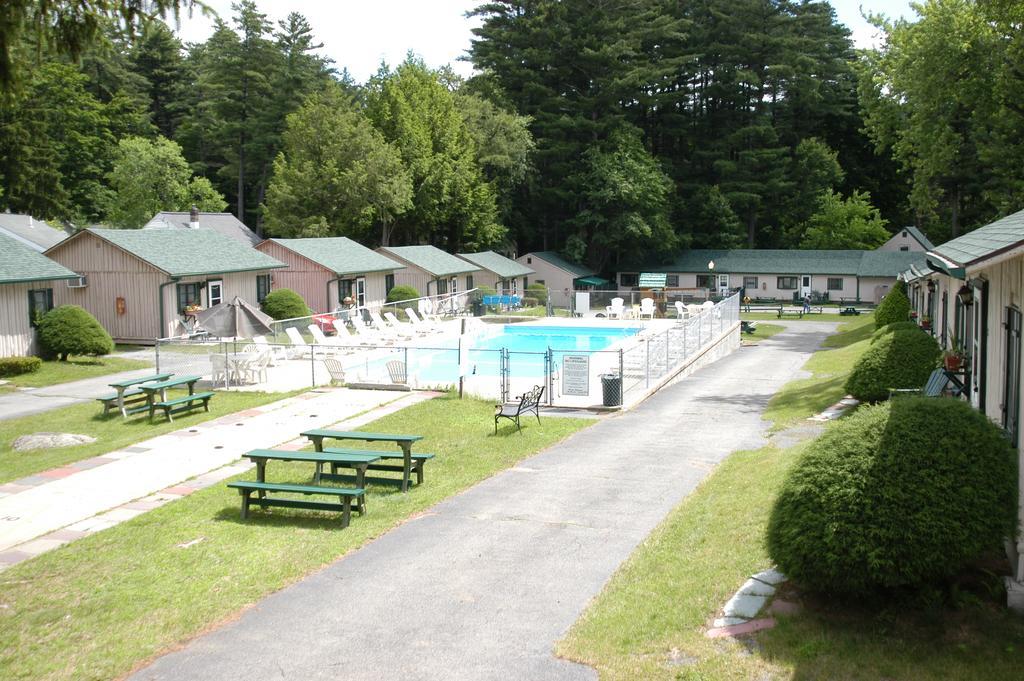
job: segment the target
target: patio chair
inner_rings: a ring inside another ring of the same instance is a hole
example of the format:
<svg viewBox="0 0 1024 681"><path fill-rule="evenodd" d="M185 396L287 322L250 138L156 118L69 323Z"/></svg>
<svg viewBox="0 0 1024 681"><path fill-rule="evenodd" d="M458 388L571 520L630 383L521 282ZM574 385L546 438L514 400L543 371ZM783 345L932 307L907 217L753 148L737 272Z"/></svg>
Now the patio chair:
<svg viewBox="0 0 1024 681"><path fill-rule="evenodd" d="M343 366L339 360L332 358L325 358L324 361L325 366L331 378L331 383L337 382L343 384L345 383L345 372Z"/></svg>
<svg viewBox="0 0 1024 681"><path fill-rule="evenodd" d="M398 325L390 324L376 311L370 311L369 313L374 325L381 333L387 337L399 338L407 340L413 337L405 332Z"/></svg>
<svg viewBox="0 0 1024 681"><path fill-rule="evenodd" d="M374 345L388 345L393 344L394 339L385 335L381 332L374 329L368 325L358 316L353 319L355 334L361 338L361 344Z"/></svg>
<svg viewBox="0 0 1024 681"><path fill-rule="evenodd" d="M399 329L401 334L409 336L409 335L414 333L421 336L428 334L429 330L417 328L416 326L411 323L402 323L393 312L385 312L383 316L394 328Z"/></svg>
<svg viewBox="0 0 1024 681"><path fill-rule="evenodd" d="M687 308L682 301L675 301L674 306L676 310L678 320L684 320L689 317L690 314Z"/></svg>
<svg viewBox="0 0 1024 681"><path fill-rule="evenodd" d="M257 383L266 382L268 379L267 367L270 359L269 353L259 352L255 357L243 363L239 368L244 380L249 383Z"/></svg>
<svg viewBox="0 0 1024 681"><path fill-rule="evenodd" d="M428 333L439 331L441 330L434 324L421 319L411 307L405 309L407 314L407 315L414 326Z"/></svg>
<svg viewBox="0 0 1024 681"><path fill-rule="evenodd" d="M611 304L606 307L606 314L609 319L613 318L620 319L624 318L625 311L624 304L624 299L620 297L611 298Z"/></svg>
<svg viewBox="0 0 1024 681"><path fill-rule="evenodd" d="M655 314L656 308L654 300L651 298L643 298L640 303L639 307L638 316L639 319L646 317L653 320Z"/></svg>
<svg viewBox="0 0 1024 681"><path fill-rule="evenodd" d="M326 353L334 354L342 352L343 339L336 337L327 337L317 324L310 324L307 328L313 337L315 346L320 348Z"/></svg>
<svg viewBox="0 0 1024 681"><path fill-rule="evenodd" d="M345 322L339 319L335 320L334 324L339 336L344 333L344 342L350 344L355 344L364 346L372 344L370 339L361 332L361 325L357 326L353 318L349 320L352 324L351 328L355 333L351 333Z"/></svg>
<svg viewBox="0 0 1024 681"><path fill-rule="evenodd" d="M261 350L266 350L269 354L269 366L276 366L277 360L286 360L288 357L287 350L283 347L279 345L270 345L265 336L259 335L253 337L254 345Z"/></svg>
<svg viewBox="0 0 1024 681"><path fill-rule="evenodd" d="M387 370L392 383L404 385L407 384L408 379L406 366L404 362L397 360L391 360L386 363Z"/></svg>
<svg viewBox="0 0 1024 681"><path fill-rule="evenodd" d="M215 386L222 386L231 383L232 379L231 372L224 354L218 352L210 353L210 359L212 368L211 381Z"/></svg>
<svg viewBox="0 0 1024 681"><path fill-rule="evenodd" d="M296 328L289 326L286 330L286 334L293 345L290 349L290 358L303 357L312 353L312 349Z"/></svg>

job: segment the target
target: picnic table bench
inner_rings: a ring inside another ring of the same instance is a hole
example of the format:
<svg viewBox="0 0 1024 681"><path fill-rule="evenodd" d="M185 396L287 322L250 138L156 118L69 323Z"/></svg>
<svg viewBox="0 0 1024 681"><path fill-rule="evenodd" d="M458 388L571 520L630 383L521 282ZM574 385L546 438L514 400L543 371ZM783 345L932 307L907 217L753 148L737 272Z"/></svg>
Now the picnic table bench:
<svg viewBox="0 0 1024 681"><path fill-rule="evenodd" d="M743 312L779 312L784 307L781 305L771 305L743 304Z"/></svg>
<svg viewBox="0 0 1024 681"><path fill-rule="evenodd" d="M429 454L418 454L414 456L412 452L413 443L422 439L422 436L416 435L378 433L354 431L336 431L324 429L313 429L300 434L312 441L316 452L321 453L325 451L323 445L324 439L350 440L360 440L368 442L394 442L402 449L401 455L371 450L383 459L402 459L402 465L371 463L366 466L373 470L402 472L401 487L402 492L408 491L413 469L417 474L417 485L423 482L423 464L435 455ZM341 454L365 453L367 450L332 449L331 452ZM374 482L395 483L399 481L392 478L374 478ZM348 467L339 463L337 467Z"/></svg>
<svg viewBox="0 0 1024 681"><path fill-rule="evenodd" d="M138 386L147 394L149 406L149 415L151 419L157 409L162 409L169 422L173 421L172 414L188 411L197 406L200 402L205 410L209 411L208 406L209 400L214 396L214 392L206 392L196 393L194 389L195 383L202 379L202 376L186 376ZM188 385L189 395L171 399L167 399L167 389L184 385ZM156 400L159 393L159 401Z"/></svg>
<svg viewBox="0 0 1024 681"><path fill-rule="evenodd" d="M544 386L535 386L532 390L525 393L515 402L495 406L496 412L494 416L495 434L497 434L498 420L504 418L513 421L521 435L520 417L524 414L534 412L540 424L539 411L539 404L544 391Z"/></svg>
<svg viewBox="0 0 1024 681"><path fill-rule="evenodd" d="M795 315L802 319L804 312L802 308L784 308L780 306L778 309L777 314L778 318L781 318L785 315Z"/></svg>
<svg viewBox="0 0 1024 681"><path fill-rule="evenodd" d="M326 487L313 485L284 484L253 481L236 481L228 483L228 487L239 489L242 499L241 518L247 519L249 506L254 503L264 509L271 506L327 511L342 511L342 527L346 529L350 525L352 499L361 499L364 495L364 490L359 488ZM292 494L333 496L339 498L340 504L289 498L268 497L266 493L288 493ZM256 498L251 498L254 492L259 494Z"/></svg>
<svg viewBox="0 0 1024 681"><path fill-rule="evenodd" d="M365 476L368 466L380 460L387 453L372 451L363 451L348 453L343 450L334 451L329 449L323 452L294 451L266 449L257 449L242 455L256 464L257 482L266 483L266 465L269 460L313 462L314 466L313 484L318 485L326 481L343 481L353 480L356 488L365 488ZM337 467L351 468L356 470L355 476L336 476ZM361 494L358 499L358 512L365 513L365 498ZM331 465L331 474L323 473L324 464Z"/></svg>
<svg viewBox="0 0 1024 681"><path fill-rule="evenodd" d="M112 383L108 385L115 389L115 393L97 398L104 406L103 415L107 416L108 411L116 407L125 418L131 413L149 410L149 397L139 388L139 384L165 380L171 377L174 373L161 373L148 376ZM128 406L141 404L146 402L145 406Z"/></svg>
<svg viewBox="0 0 1024 681"><path fill-rule="evenodd" d="M751 334L756 330L758 323L754 321L741 320L741 332Z"/></svg>

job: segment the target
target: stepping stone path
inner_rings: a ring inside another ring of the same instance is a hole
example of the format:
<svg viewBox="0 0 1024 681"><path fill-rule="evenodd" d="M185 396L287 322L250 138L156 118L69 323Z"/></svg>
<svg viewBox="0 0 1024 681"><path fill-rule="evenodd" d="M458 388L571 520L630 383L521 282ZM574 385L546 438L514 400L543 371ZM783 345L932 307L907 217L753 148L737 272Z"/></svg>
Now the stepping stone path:
<svg viewBox="0 0 1024 681"><path fill-rule="evenodd" d="M713 621L713 626L704 634L709 638L718 638L742 636L773 627L776 619L769 617L758 618L775 595L778 587L788 579L783 574L773 569L759 572L747 580L725 605L720 616ZM769 609L774 614L792 614L800 608L795 604L781 599L772 603Z"/></svg>

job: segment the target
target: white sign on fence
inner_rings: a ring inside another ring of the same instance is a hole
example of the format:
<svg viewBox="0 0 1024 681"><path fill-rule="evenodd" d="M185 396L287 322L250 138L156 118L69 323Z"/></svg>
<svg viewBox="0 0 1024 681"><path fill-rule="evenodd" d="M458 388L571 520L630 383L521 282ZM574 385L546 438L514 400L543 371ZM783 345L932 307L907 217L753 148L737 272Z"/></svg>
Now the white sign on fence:
<svg viewBox="0 0 1024 681"><path fill-rule="evenodd" d="M575 312L577 316L586 316L590 311L590 293L585 291L577 291L575 294Z"/></svg>
<svg viewBox="0 0 1024 681"><path fill-rule="evenodd" d="M564 355L562 363L562 395L589 396L589 379L590 375L589 364L589 355Z"/></svg>

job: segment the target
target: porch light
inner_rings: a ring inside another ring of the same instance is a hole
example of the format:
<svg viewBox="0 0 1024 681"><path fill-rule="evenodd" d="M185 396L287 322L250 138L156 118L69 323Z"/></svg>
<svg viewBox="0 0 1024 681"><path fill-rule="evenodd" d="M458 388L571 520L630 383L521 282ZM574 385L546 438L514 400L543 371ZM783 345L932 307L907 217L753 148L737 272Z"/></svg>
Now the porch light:
<svg viewBox="0 0 1024 681"><path fill-rule="evenodd" d="M712 260L708 262L708 269L709 271L713 271L715 267L715 264L713 260Z"/></svg>
<svg viewBox="0 0 1024 681"><path fill-rule="evenodd" d="M972 289L966 285L961 286L956 295L962 305L966 307L972 305L973 301L973 293Z"/></svg>

